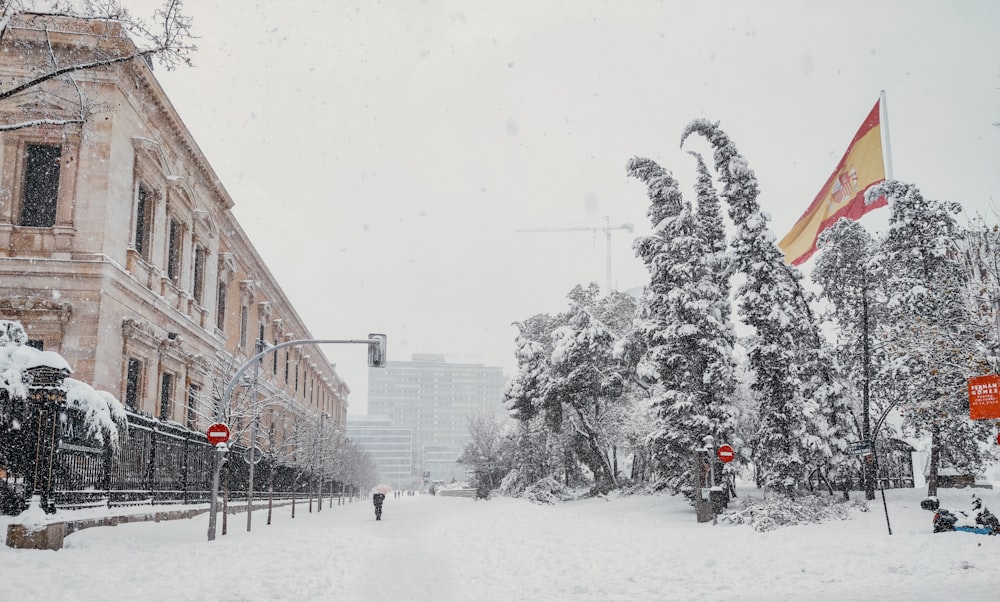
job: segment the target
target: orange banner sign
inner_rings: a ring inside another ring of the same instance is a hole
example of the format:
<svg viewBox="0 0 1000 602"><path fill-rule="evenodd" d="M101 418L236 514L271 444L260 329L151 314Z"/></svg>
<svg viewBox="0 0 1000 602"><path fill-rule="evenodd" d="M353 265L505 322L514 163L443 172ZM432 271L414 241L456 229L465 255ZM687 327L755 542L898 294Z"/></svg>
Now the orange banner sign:
<svg viewBox="0 0 1000 602"><path fill-rule="evenodd" d="M983 376L973 377L968 380L968 390L970 410L970 418L974 420L985 419L995 419L1000 418L1000 375L992 374Z"/></svg>

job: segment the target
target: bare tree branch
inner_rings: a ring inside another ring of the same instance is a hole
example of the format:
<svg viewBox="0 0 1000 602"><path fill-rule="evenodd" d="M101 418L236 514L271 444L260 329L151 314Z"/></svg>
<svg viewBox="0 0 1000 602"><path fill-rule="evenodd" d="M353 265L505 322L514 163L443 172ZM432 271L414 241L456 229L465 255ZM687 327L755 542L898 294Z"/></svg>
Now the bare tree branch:
<svg viewBox="0 0 1000 602"><path fill-rule="evenodd" d="M0 101L9 100L54 80L67 82L77 88L79 112L74 118L32 115L26 110L24 120L0 126L0 132L42 125L57 125L80 123L97 112L86 101L71 74L110 67L139 59L150 61L154 59L169 70L180 64L191 65L190 56L196 49L191 31L191 19L183 14L183 0L165 0L153 16L154 25L148 26L121 5L121 0L80 0L73 2L61 0L0 0L0 43L6 47L22 44L43 46L48 58L47 65L26 66L22 71L23 81L8 82L11 87L0 90ZM80 54L56 52L45 19L67 17L82 20L107 23L108 27L97 35L112 41L128 41L124 47L116 43L110 45L118 50L105 55L103 49L90 49ZM40 40L31 30L42 32L44 39ZM59 64L68 57L74 57L69 64Z"/></svg>
<svg viewBox="0 0 1000 602"><path fill-rule="evenodd" d="M135 53L125 56L102 60L94 61L72 65L57 69L25 82L10 89L5 91L0 91L0 100L4 100L24 91L37 86L44 82L66 74L120 63L132 60L137 57L152 53L154 51L147 51L145 52Z"/></svg>
<svg viewBox="0 0 1000 602"><path fill-rule="evenodd" d="M80 118L62 119L52 119L47 118L43 119L38 119L10 124L0 124L0 131L9 131L26 128L44 125L58 125L81 124L86 121Z"/></svg>

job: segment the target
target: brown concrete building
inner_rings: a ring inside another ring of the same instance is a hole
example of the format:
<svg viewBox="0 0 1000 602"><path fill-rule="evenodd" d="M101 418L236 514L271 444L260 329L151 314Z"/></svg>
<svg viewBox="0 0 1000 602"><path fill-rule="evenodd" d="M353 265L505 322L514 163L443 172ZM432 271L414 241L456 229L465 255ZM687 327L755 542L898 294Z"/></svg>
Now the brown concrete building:
<svg viewBox="0 0 1000 602"><path fill-rule="evenodd" d="M34 345L62 354L75 369L74 377L115 394L129 409L203 430L214 418L214 401L233 372L252 355L257 337L273 343L312 336L232 214L232 200L143 59L136 58L105 67L82 70L43 82L0 102L0 318L22 321ZM9 23L0 44L0 91L52 68L53 58L61 64L86 58L129 56L135 48L114 23L43 15L20 15ZM318 348L312 346L283 348L262 362L258 394L281 402L268 408L265 418L291 413L313 416L327 413L338 426L344 423L350 390Z"/></svg>

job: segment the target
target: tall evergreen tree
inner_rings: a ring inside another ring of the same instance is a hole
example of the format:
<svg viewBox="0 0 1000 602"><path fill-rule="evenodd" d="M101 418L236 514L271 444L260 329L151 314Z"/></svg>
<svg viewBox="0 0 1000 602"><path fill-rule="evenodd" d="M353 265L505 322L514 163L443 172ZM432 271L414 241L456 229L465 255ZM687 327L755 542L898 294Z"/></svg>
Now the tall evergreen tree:
<svg viewBox="0 0 1000 602"><path fill-rule="evenodd" d="M738 379L734 349L737 339L731 317L731 279L734 269L734 262L729 252L719 197L710 174L702 156L698 153L688 151L697 160L697 178L695 186L697 207L696 214L696 226L706 253L704 263L715 288L703 290L710 308L709 312L717 321L719 327L717 333L723 348L716 351L708 364L708 379L713 385L709 407L723 421L723 425L715 435L717 441L724 441L733 436L737 412L733 402ZM733 440L734 444L743 440Z"/></svg>
<svg viewBox="0 0 1000 602"><path fill-rule="evenodd" d="M717 125L705 120L695 120L688 125L682 136L682 143L693 133L702 134L713 147L716 170L723 185L721 196L727 203L736 231L732 244L735 268L747 278L738 291L740 317L754 332L748 342L748 357L755 376L753 388L760 400L760 428L758 435L759 472L764 485L788 492L797 488L810 469L845 460L848 407L835 371L835 363L823 344L809 305L810 297L803 288L799 271L786 265L768 225L769 216L762 212L757 200L759 189L756 176L731 140Z"/></svg>
<svg viewBox="0 0 1000 602"><path fill-rule="evenodd" d="M636 241L636 250L650 273L650 283L645 292L638 327L645 339L647 352L642 364L645 374L657 383L651 400L657 414L657 427L651 437L658 467L668 484L678 491L690 484L691 454L708 434L719 440L727 438L733 430L732 414L729 404L734 385L732 347L734 335L731 325L725 320L727 299L723 299L719 283L728 281L714 270L723 266L718 237L722 235L721 221L712 220L711 195L703 187L698 197L707 199L703 214L696 215L677 189L677 183L667 171L649 159L635 158L629 163L629 174L646 182L651 203L648 213L654 229L654 234Z"/></svg>
<svg viewBox="0 0 1000 602"><path fill-rule="evenodd" d="M884 275L872 261L877 251L876 241L859 223L843 218L820 235L818 245L821 250L812 273L813 280L822 288L822 297L830 303L830 313L837 326L837 357L850 382L857 384L861 422L858 426L860 439L870 440L879 435L871 430L871 404L873 395L877 395L881 389L875 382L879 372L876 368L883 363L884 350L872 346L877 330L883 322L885 294ZM865 462L864 485L867 499L874 499L875 472L873 463Z"/></svg>
<svg viewBox="0 0 1000 602"><path fill-rule="evenodd" d="M688 151L697 161L697 177L695 186L697 209L698 232L704 243L708 254L708 264L718 290L718 308L723 322L729 323L731 315L731 287L730 282L733 269L733 261L729 253L720 201L711 175L700 153Z"/></svg>

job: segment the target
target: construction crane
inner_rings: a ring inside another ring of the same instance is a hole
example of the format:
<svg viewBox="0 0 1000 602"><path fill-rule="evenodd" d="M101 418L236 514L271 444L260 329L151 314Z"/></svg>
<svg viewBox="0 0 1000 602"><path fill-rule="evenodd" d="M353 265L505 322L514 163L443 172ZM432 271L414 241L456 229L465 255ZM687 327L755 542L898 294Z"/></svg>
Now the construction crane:
<svg viewBox="0 0 1000 602"><path fill-rule="evenodd" d="M589 227L585 226L575 227L549 228L527 228L515 230L519 233L546 232L585 231L595 233L604 232L606 240L606 262L607 290L609 293L612 289L611 246L611 233L615 230L624 230L631 233L634 225L627 223L617 226L612 226L609 217L605 215L605 225L597 227Z"/></svg>

